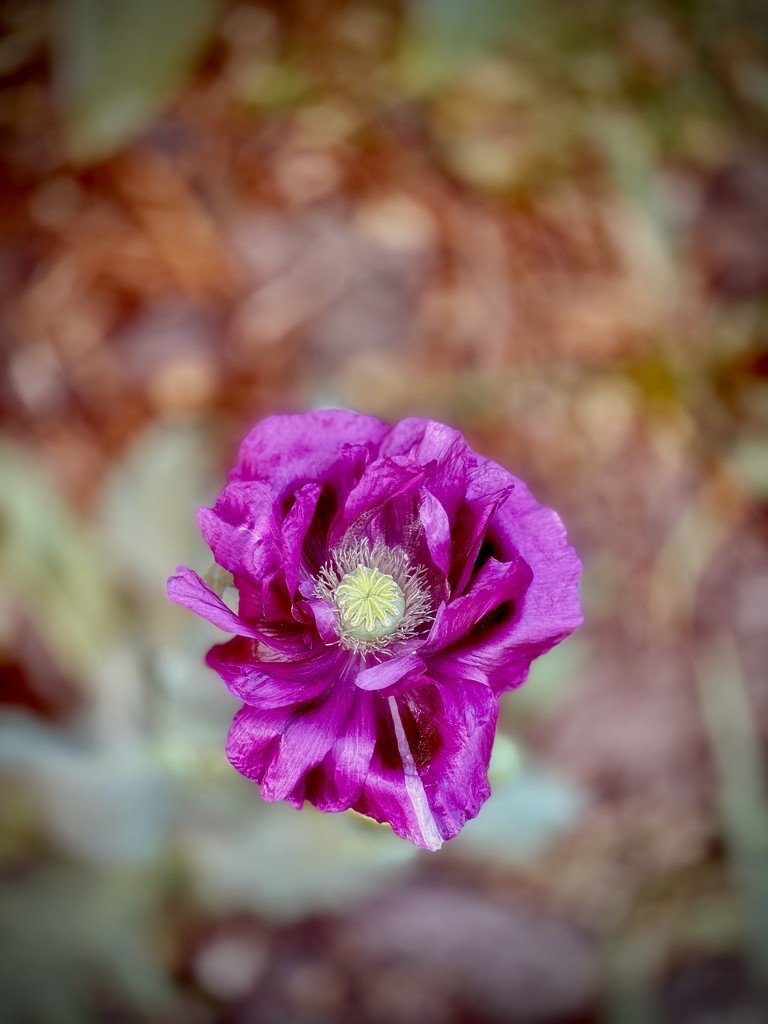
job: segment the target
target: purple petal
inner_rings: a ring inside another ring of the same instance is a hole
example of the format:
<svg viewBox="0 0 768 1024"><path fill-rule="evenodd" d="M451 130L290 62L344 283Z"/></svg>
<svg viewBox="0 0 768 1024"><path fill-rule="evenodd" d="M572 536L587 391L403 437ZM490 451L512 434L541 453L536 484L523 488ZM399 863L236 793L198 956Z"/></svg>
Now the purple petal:
<svg viewBox="0 0 768 1024"><path fill-rule="evenodd" d="M473 636L471 645L457 645L451 656L464 657L488 673L496 692L518 685L524 678L531 661L571 634L582 621L578 588L581 564L573 548L568 544L565 529L557 514L550 509L539 505L519 480L499 509L489 529L500 557L512 558L518 553L532 569L532 581L523 598L518 601L514 616ZM470 475L470 486L496 484L507 473L495 464L483 462Z"/></svg>
<svg viewBox="0 0 768 1024"><path fill-rule="evenodd" d="M392 826L396 833L427 849L437 849L443 841L457 834L465 822L476 814L489 794L487 772L497 715L497 701L488 684L466 680L453 683L450 688L429 682L397 697L378 700L378 738L362 794L356 809Z"/></svg>
<svg viewBox="0 0 768 1024"><path fill-rule="evenodd" d="M342 449L344 445L362 445L377 453L382 440L391 430L390 426L377 419L342 410L324 410L295 415L272 416L259 423L244 440L240 449L237 463L231 474L231 480L264 480L281 493L295 489L306 482L327 480L332 469L343 457Z"/></svg>
<svg viewBox="0 0 768 1024"><path fill-rule="evenodd" d="M342 733L321 763L306 776L305 794L307 799L321 810L334 812L347 809L359 800L368 771L376 738L376 721L374 711L374 697L358 690L353 697L353 705Z"/></svg>
<svg viewBox="0 0 768 1024"><path fill-rule="evenodd" d="M389 824L397 834L423 848L435 850L440 847L442 840L418 772L418 767L402 723L402 718L395 697L385 698L377 696L377 740L360 798L355 805L356 810L380 822Z"/></svg>
<svg viewBox="0 0 768 1024"><path fill-rule="evenodd" d="M515 557L512 561L503 563L491 557L481 568L466 594L439 608L426 642L420 651L423 657L449 646L478 626L483 618L507 602L521 599L530 585L532 576L531 569L521 557Z"/></svg>
<svg viewBox="0 0 768 1024"><path fill-rule="evenodd" d="M451 554L451 540L449 519L444 507L429 491L423 489L421 493L421 502L419 508L419 516L424 533L425 540L432 562L443 576L448 576Z"/></svg>
<svg viewBox="0 0 768 1024"><path fill-rule="evenodd" d="M381 445L381 454L406 456L412 461L428 467L427 487L444 508L451 523L464 496L468 447L462 435L456 430L435 421L419 419L405 419L396 425Z"/></svg>
<svg viewBox="0 0 768 1024"><path fill-rule="evenodd" d="M282 524L282 541L285 575L289 594L294 595L297 589L300 575L308 575L309 571L303 563L303 548L305 539L313 518L322 489L318 483L310 483L305 485L296 492L294 504Z"/></svg>
<svg viewBox="0 0 768 1024"><path fill-rule="evenodd" d="M402 680L407 676L424 672L426 667L421 657L416 654L412 653L399 657L393 657L363 670L358 673L355 680L357 686L363 690L376 691L386 688Z"/></svg>
<svg viewBox="0 0 768 1024"><path fill-rule="evenodd" d="M213 552L216 562L232 573L256 579L275 574L281 563L279 552L280 532L275 510L276 494L267 484L252 482L238 482L227 486L220 494L213 509L201 508L198 513L198 521L204 537Z"/></svg>
<svg viewBox="0 0 768 1024"><path fill-rule="evenodd" d="M179 567L176 574L168 579L167 592L170 600L186 607L226 632L268 642L264 633L248 625L225 604L204 582L197 573L185 567Z"/></svg>
<svg viewBox="0 0 768 1024"><path fill-rule="evenodd" d="M433 816L443 839L449 839L459 832L467 820L474 818L490 794L487 774L498 714L498 702L489 685L464 678L448 686L420 687L412 693L412 701L423 706L438 722L443 743L420 772L430 803Z"/></svg>
<svg viewBox="0 0 768 1024"><path fill-rule="evenodd" d="M458 596L462 593L471 575L489 524L500 506L511 492L514 485L510 481L506 486L488 495L482 495L465 502L459 511L453 534L453 546L454 558L450 573L450 578L452 593Z"/></svg>
<svg viewBox="0 0 768 1024"><path fill-rule="evenodd" d="M317 633L325 644L337 644L339 639L338 630L338 612L334 606L326 600L318 598L313 598L308 600L303 600L296 606L304 609L308 609L313 617Z"/></svg>
<svg viewBox="0 0 768 1024"><path fill-rule="evenodd" d="M261 786L261 793L264 799L271 801L285 799L304 775L324 758L340 734L352 704L354 689L344 678L334 686L320 703L296 712L280 739L279 746L264 775Z"/></svg>
<svg viewBox="0 0 768 1024"><path fill-rule="evenodd" d="M402 521L402 510L409 507L408 503L396 501L413 494L422 483L426 472L425 467L398 459L380 458L369 465L358 483L350 492L340 515L332 528L329 538L329 546L334 547L349 531L358 535L371 525L372 521L386 510L390 513L386 526L379 525L379 531L385 541L387 531L396 535L401 541L408 523Z"/></svg>
<svg viewBox="0 0 768 1024"><path fill-rule="evenodd" d="M255 708L271 709L308 701L317 698L330 688L341 674L340 656L338 651L330 652L324 648L313 656L287 661L266 661L259 657L257 645L251 641L237 638L224 644L215 646L206 655L206 663L219 674L230 691L242 701Z"/></svg>
<svg viewBox="0 0 768 1024"><path fill-rule="evenodd" d="M517 688L526 681L533 660L542 652L537 645L524 645L509 647L503 640L504 628L491 631L481 645L461 642L446 650L440 652L431 659L429 665L432 674L443 679L465 679L480 675L486 678L496 694Z"/></svg>
<svg viewBox="0 0 768 1024"><path fill-rule="evenodd" d="M428 423L433 422L423 418L409 417L400 421L392 427L381 443L380 454L385 456L408 455L418 446L424 437L425 431Z"/></svg>
<svg viewBox="0 0 768 1024"><path fill-rule="evenodd" d="M226 750L229 761L242 775L259 784L277 749L281 737L291 720L293 709L288 707L271 710L255 709L246 704L235 716L229 731Z"/></svg>

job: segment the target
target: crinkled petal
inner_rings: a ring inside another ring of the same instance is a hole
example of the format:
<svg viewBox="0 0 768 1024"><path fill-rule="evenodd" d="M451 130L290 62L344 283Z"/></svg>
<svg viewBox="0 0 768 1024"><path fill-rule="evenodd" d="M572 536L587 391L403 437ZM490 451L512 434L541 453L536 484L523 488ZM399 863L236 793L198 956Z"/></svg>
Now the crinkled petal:
<svg viewBox="0 0 768 1024"><path fill-rule="evenodd" d="M277 801L289 796L300 779L323 759L339 736L352 704L354 688L347 679L341 679L320 701L296 712L282 735L276 752L265 772L261 785L261 794L267 801Z"/></svg>
<svg viewBox="0 0 768 1024"><path fill-rule="evenodd" d="M317 483L307 483L296 492L294 503L282 525L282 544L285 576L289 594L295 594L300 578L309 576L310 571L304 563L303 552L305 539L313 519L322 490L321 485Z"/></svg>
<svg viewBox="0 0 768 1024"><path fill-rule="evenodd" d="M385 527L378 523L380 539L385 542L394 538L402 540L408 526L410 503L404 499L417 492L424 479L426 471L424 467L398 458L380 458L369 465L358 483L348 495L342 511L333 525L328 546L333 547L350 532L358 536L386 511L390 512Z"/></svg>
<svg viewBox="0 0 768 1024"><path fill-rule="evenodd" d="M353 704L342 732L322 762L306 776L305 797L320 810L334 812L348 809L359 799L367 776L376 738L376 722L374 710L374 696L358 690L353 697Z"/></svg>
<svg viewBox="0 0 768 1024"><path fill-rule="evenodd" d="M376 453L382 441L391 430L390 426L377 419L343 410L321 410L295 415L282 415L269 417L259 423L244 440L240 449L237 463L231 474L231 480L266 480L278 492L292 491L307 482L324 480L329 478L342 457L342 446L347 445L363 446Z"/></svg>
<svg viewBox="0 0 768 1024"><path fill-rule="evenodd" d="M488 530L499 557L512 559L518 553L532 569L532 580L524 596L517 602L514 615L472 637L472 643L456 648L455 657L464 656L487 672L497 692L518 685L524 678L531 661L570 635L582 621L579 594L580 560L567 540L565 528L555 512L538 504L521 481L516 481L514 489L500 507ZM493 463L481 462L476 471L482 486L491 486L509 474ZM473 471L470 475L471 486L479 486Z"/></svg>
<svg viewBox="0 0 768 1024"><path fill-rule="evenodd" d="M419 510L419 516L429 554L434 566L443 576L447 577L450 565L451 555L451 539L449 519L444 507L438 499L429 491L422 489Z"/></svg>
<svg viewBox="0 0 768 1024"><path fill-rule="evenodd" d="M213 646L206 656L206 663L219 674L230 691L245 703L257 708L270 709L305 702L319 697L335 683L342 671L339 652L323 648L308 657L286 661L262 661L254 641L237 638L224 644Z"/></svg>
<svg viewBox="0 0 768 1024"><path fill-rule="evenodd" d="M382 440L380 447L380 454L384 456L396 456L409 455L422 441L429 421L423 418L413 417L407 417L395 424Z"/></svg>
<svg viewBox="0 0 768 1024"><path fill-rule="evenodd" d="M443 840L456 836L468 819L475 817L490 794L490 788L487 775L498 715L498 701L488 683L465 678L446 686L419 687L410 698L417 703L421 701L438 722L443 743L421 770L420 774L428 796L433 815ZM439 705L433 708L429 704L430 699Z"/></svg>
<svg viewBox="0 0 768 1024"><path fill-rule="evenodd" d="M389 687L409 676L417 675L425 671L426 667L421 657L414 653L388 659L360 671L355 678L356 685L363 690L376 691Z"/></svg>
<svg viewBox="0 0 768 1024"><path fill-rule="evenodd" d="M319 598L314 598L306 600L302 600L297 606L308 610L313 617L317 632L322 641L327 644L338 644L338 625L339 617L337 609L327 600Z"/></svg>
<svg viewBox="0 0 768 1024"><path fill-rule="evenodd" d="M467 659L467 654L455 648L445 652L446 661L450 660L460 668L470 664L486 672L493 689L497 695L517 688L527 681L533 661L544 651L536 645L514 648L511 654L502 642L497 643L491 642L483 649L468 652L471 663ZM441 663L440 670L445 670Z"/></svg>
<svg viewBox="0 0 768 1024"><path fill-rule="evenodd" d="M230 762L237 771L255 783L260 784L267 767L272 760L280 742L280 738L288 726L294 713L292 707L283 707L270 710L258 709L245 705L235 716L228 734L226 752Z"/></svg>
<svg viewBox="0 0 768 1024"><path fill-rule="evenodd" d="M496 698L487 684L473 680L457 681L450 687L426 681L406 694L378 698L378 736L362 795L355 809L391 826L396 833L427 849L437 849L444 840L456 835L466 821L476 815L489 793L487 772L498 710Z"/></svg>
<svg viewBox="0 0 768 1024"><path fill-rule="evenodd" d="M530 586L532 577L531 569L521 557L515 557L512 561L503 563L491 558L484 564L464 595L439 608L425 644L419 651L423 657L449 646L473 630L481 635L482 620L508 602L520 600Z"/></svg>
<svg viewBox="0 0 768 1024"><path fill-rule="evenodd" d="M449 578L452 593L457 596L462 594L471 576L490 522L503 502L511 492L514 486L511 481L507 485L490 494L479 496L465 502L459 510L453 534L453 563L451 567Z"/></svg>
<svg viewBox="0 0 768 1024"><path fill-rule="evenodd" d="M219 495L213 509L203 508L198 511L198 520L203 536L210 547L217 563L230 572L250 578L262 578L274 575L280 565L280 531L275 509L276 497L274 490L265 483L247 481L229 484Z"/></svg>
<svg viewBox="0 0 768 1024"><path fill-rule="evenodd" d="M489 682L496 694L513 689L525 682L533 659L537 656L532 647L522 646L510 648L501 639L494 641L489 639L479 648L470 641L462 641L447 649L439 652L429 659L429 668L432 675L445 680L481 678ZM503 638L503 626L494 632Z"/></svg>
<svg viewBox="0 0 768 1024"><path fill-rule="evenodd" d="M426 849L435 850L441 846L442 839L432 813L402 722L402 717L395 697L376 696L377 740L360 798L354 806L356 810L392 827L396 834Z"/></svg>
<svg viewBox="0 0 768 1024"><path fill-rule="evenodd" d="M465 489L467 455L469 450L463 436L455 429L434 421L411 418L397 424L381 444L381 454L406 456L415 463L427 467L427 487L445 509L449 522L453 521L462 499Z"/></svg>
<svg viewBox="0 0 768 1024"><path fill-rule="evenodd" d="M306 631L298 624L293 625L262 623L256 624L240 615L235 614L201 578L198 574L185 567L179 567L176 574L168 579L167 592L171 600L186 607L226 632L258 640L269 648L287 657L301 656L306 653L307 644Z"/></svg>
<svg viewBox="0 0 768 1024"><path fill-rule="evenodd" d="M204 582L198 574L185 567L179 567L175 575L169 578L167 585L167 592L170 600L186 607L226 632L259 640L265 643L270 643L263 631L256 629L244 621L229 608Z"/></svg>

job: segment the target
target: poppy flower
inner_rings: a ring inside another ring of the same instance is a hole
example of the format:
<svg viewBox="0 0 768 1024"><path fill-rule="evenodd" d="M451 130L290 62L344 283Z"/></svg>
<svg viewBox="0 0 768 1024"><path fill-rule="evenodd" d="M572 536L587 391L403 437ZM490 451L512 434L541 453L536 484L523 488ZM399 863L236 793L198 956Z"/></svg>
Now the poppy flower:
<svg viewBox="0 0 768 1024"><path fill-rule="evenodd" d="M332 410L266 418L243 440L237 462L213 508L199 510L199 525L217 563L231 574L238 597L236 613L194 572L182 566L168 582L168 596L234 636L209 650L207 661L242 704L228 736L227 755L235 768L258 785L265 801L309 802L324 811L354 810L390 825L396 833L432 851L457 833L489 797L488 768L501 694L523 683L532 660L569 635L581 621L578 588L580 563L555 512L536 503L522 482L497 464L473 452L459 432L435 421L411 417L394 426L354 412Z"/></svg>

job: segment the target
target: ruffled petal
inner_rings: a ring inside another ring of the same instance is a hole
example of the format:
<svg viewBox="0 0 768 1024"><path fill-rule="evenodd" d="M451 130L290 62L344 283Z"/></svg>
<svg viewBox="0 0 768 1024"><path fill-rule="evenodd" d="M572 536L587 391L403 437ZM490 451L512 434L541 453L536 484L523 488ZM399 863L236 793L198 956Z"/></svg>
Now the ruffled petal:
<svg viewBox="0 0 768 1024"><path fill-rule="evenodd" d="M444 507L436 497L428 490L422 489L419 510L419 517L424 534L425 542L432 562L438 571L443 577L447 577L450 565L451 555L451 536L449 519Z"/></svg>
<svg viewBox="0 0 768 1024"><path fill-rule="evenodd" d="M339 618L337 609L328 600L318 598L304 599L297 603L296 608L312 617L318 635L326 645L338 645L339 640L338 629Z"/></svg>
<svg viewBox="0 0 768 1024"><path fill-rule="evenodd" d="M376 720L374 710L374 696L358 691L354 695L351 709L342 732L322 762L306 776L304 791L306 798L321 810L333 812L349 809L359 799L368 772L376 738Z"/></svg>
<svg viewBox="0 0 768 1024"><path fill-rule="evenodd" d="M425 467L396 457L378 459L369 465L358 483L350 492L341 511L332 527L329 539L329 547L334 547L347 535L361 536L375 525L376 531L375 539L387 543L401 543L413 518L411 500L423 482L426 472Z"/></svg>
<svg viewBox="0 0 768 1024"><path fill-rule="evenodd" d="M417 675L425 671L426 667L422 658L413 652L399 657L393 657L360 671L357 675L355 681L359 688L369 691L377 691L393 685L408 676Z"/></svg>
<svg viewBox="0 0 768 1024"><path fill-rule="evenodd" d="M304 562L304 543L313 518L322 490L321 484L309 483L300 488L296 493L295 500L282 525L282 544L286 584L290 595L295 595L300 578L307 578L311 572Z"/></svg>
<svg viewBox="0 0 768 1024"><path fill-rule="evenodd" d="M170 600L188 608L203 618L227 632L269 643L265 634L244 621L229 608L204 582L198 574L185 567L179 567L175 575L169 578L167 585L167 592Z"/></svg>
<svg viewBox="0 0 768 1024"><path fill-rule="evenodd" d="M462 594L473 572L489 524L500 506L512 491L514 485L510 481L506 486L490 494L478 496L464 503L458 513L453 533L453 555L449 578L452 593L457 596Z"/></svg>
<svg viewBox="0 0 768 1024"><path fill-rule="evenodd" d="M458 680L480 678L488 681L497 695L504 691L516 688L526 681L533 660L537 656L533 649L523 646L509 648L502 639L487 639L480 649L470 641L459 643L434 655L429 661L429 672L437 678ZM487 630L486 636L496 635L503 639L503 625L496 630Z"/></svg>
<svg viewBox="0 0 768 1024"><path fill-rule="evenodd" d="M273 576L281 564L280 551L280 526L275 507L277 496L271 487L263 483L249 481L230 484L219 495L213 509L203 508L198 511L198 521L202 533L212 552L217 563L230 572L254 580Z"/></svg>
<svg viewBox="0 0 768 1024"><path fill-rule="evenodd" d="M255 783L260 784L267 767L272 760L280 742L280 738L288 726L294 713L293 708L285 707L270 710L256 709L246 705L235 716L228 734L226 751L229 761L238 772Z"/></svg>
<svg viewBox="0 0 768 1024"><path fill-rule="evenodd" d="M530 586L532 577L531 569L523 559L516 556L512 561L502 563L491 557L481 568L466 594L439 608L424 646L419 650L423 658L451 645L474 629L476 635L482 635L483 618L497 611L507 602L520 600Z"/></svg>
<svg viewBox="0 0 768 1024"><path fill-rule="evenodd" d="M245 703L255 708L270 709L306 702L322 695L337 681L342 670L339 652L323 649L311 655L287 661L265 661L259 655L258 646L253 641L237 638L224 644L213 646L206 656L206 663L219 674L230 691Z"/></svg>
<svg viewBox="0 0 768 1024"><path fill-rule="evenodd" d="M259 423L242 442L236 466L230 475L231 480L266 480L278 492L292 491L305 483L325 480L333 476L333 468L339 464L343 446L356 445L365 447L375 454L384 438L391 430L390 426L377 419L343 410L320 410L296 415L282 415L269 417Z"/></svg>
<svg viewBox="0 0 768 1024"><path fill-rule="evenodd" d="M397 834L427 849L436 850L444 840L456 835L467 820L475 816L490 792L487 771L498 712L497 700L487 683L465 679L447 687L432 681L427 681L405 694L378 699L378 737L361 798L355 808L379 821L389 823Z"/></svg>
<svg viewBox="0 0 768 1024"><path fill-rule="evenodd" d="M279 624L262 623L256 624L240 615L235 614L201 578L198 574L185 567L179 567L176 574L168 579L167 592L170 600L186 607L226 632L256 640L285 657L305 656L308 644L306 631L298 624Z"/></svg>
<svg viewBox="0 0 768 1024"><path fill-rule="evenodd" d="M421 770L421 778L428 796L433 816L444 841L455 836L467 821L476 816L491 792L487 775L498 715L498 700L487 683L464 677L448 686L436 684L432 687L419 687L410 698L416 703L421 702L438 722L443 743Z"/></svg>
<svg viewBox="0 0 768 1024"><path fill-rule="evenodd" d="M382 823L389 824L396 834L426 849L437 850L442 844L442 838L431 811L424 787L403 726L400 711L394 696L387 698L376 695L377 740L360 798L354 806L356 810Z"/></svg>
<svg viewBox="0 0 768 1024"><path fill-rule="evenodd" d="M382 441L380 447L380 455L385 456L402 456L411 454L423 439L429 421L422 418L408 417L393 425Z"/></svg>
<svg viewBox="0 0 768 1024"><path fill-rule="evenodd" d="M448 518L452 523L460 504L465 490L467 456L469 449L462 435L455 429L434 421L411 418L397 424L381 445L381 454L406 456L412 461L427 468L427 487L444 508Z"/></svg>
<svg viewBox="0 0 768 1024"><path fill-rule="evenodd" d="M531 583L523 597L516 602L513 613L496 622L485 623L483 628L442 653L440 657L459 664L471 665L487 673L496 693L519 686L525 679L531 662L571 634L582 621L579 594L580 560L568 542L562 522L554 511L538 504L521 481L515 479L513 490L509 492L488 525L486 538L499 559L512 559L519 554L532 570ZM472 456L476 461L468 476L468 494L486 493L499 488L510 475L497 464Z"/></svg>
<svg viewBox="0 0 768 1024"><path fill-rule="evenodd" d="M267 768L261 783L261 796L268 801L275 801L287 798L308 771L322 761L339 736L352 704L354 689L347 679L340 679L320 702L297 710L281 737L275 754Z"/></svg>

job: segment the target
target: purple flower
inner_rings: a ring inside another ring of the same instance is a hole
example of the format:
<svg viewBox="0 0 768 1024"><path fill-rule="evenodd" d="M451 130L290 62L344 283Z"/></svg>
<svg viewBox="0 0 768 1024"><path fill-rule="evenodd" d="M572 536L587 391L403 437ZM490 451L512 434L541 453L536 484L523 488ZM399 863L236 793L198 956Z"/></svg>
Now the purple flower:
<svg viewBox="0 0 768 1024"><path fill-rule="evenodd" d="M266 418L243 441L237 463L213 509L200 509L198 522L218 564L231 573L240 599L236 614L192 571L183 567L168 581L168 595L235 637L211 650L206 660L243 704L230 729L227 754L236 769L259 785L264 800L309 801L326 812L353 809L391 826L396 833L430 850L457 834L490 795L487 773L501 693L523 683L532 660L569 635L581 621L578 591L580 563L555 512L537 504L523 484L500 466L472 452L458 432L432 420L406 419L395 426L344 410Z"/></svg>

